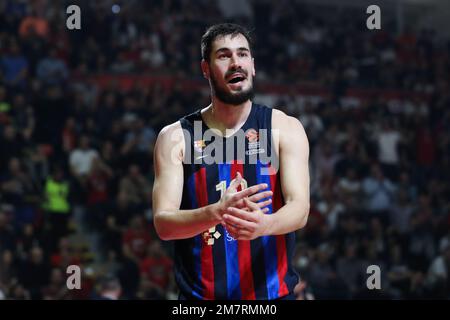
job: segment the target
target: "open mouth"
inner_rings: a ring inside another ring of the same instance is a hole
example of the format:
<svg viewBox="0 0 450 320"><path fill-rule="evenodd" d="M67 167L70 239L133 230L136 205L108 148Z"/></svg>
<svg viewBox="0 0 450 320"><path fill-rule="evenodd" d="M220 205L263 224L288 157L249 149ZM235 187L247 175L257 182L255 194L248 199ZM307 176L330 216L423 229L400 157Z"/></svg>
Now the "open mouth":
<svg viewBox="0 0 450 320"><path fill-rule="evenodd" d="M245 76L241 75L235 75L237 76L233 76L228 82L228 83L235 84L245 80L246 79Z"/></svg>

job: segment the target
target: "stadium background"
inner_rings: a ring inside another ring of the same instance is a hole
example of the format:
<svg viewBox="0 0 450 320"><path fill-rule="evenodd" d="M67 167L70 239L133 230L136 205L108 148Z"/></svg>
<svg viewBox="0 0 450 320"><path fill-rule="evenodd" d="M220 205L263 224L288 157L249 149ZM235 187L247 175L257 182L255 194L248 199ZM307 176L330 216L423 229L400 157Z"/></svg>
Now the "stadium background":
<svg viewBox="0 0 450 320"><path fill-rule="evenodd" d="M210 24L227 21L240 23L254 30L257 102L279 107L302 121L310 141L311 209L307 228L300 230L294 263L303 280L297 287L299 299L450 299L450 209L449 205L450 153L450 79L449 4L445 1L378 1L382 11L382 30L370 32L366 27L368 1L243 1L171 0L149 1L103 1L1 0L0 11L0 299L98 299L106 279L118 279L122 287L121 299L176 299L177 291L172 275L171 243L159 241L152 225L151 196L153 176L152 153L155 138L161 127L210 102L208 86L200 72L200 36ZM66 290L66 266L82 266L82 290ZM81 9L81 30L69 31L66 27L66 7L77 3ZM375 264L381 267L382 290L368 291L366 266ZM114 4L120 5L120 13L111 11Z"/></svg>

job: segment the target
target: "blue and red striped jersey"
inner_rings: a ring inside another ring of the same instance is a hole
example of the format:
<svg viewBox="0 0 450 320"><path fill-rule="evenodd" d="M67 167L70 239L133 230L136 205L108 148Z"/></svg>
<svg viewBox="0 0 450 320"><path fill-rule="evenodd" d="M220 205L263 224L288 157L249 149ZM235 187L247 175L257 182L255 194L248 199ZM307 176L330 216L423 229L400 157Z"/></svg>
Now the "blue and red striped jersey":
<svg viewBox="0 0 450 320"><path fill-rule="evenodd" d="M192 238L174 241L175 278L182 294L190 299L207 299L268 300L280 298L291 293L298 280L298 276L291 264L295 243L295 232L274 236L265 236L249 241L235 240L221 224L220 224ZM240 187L250 186L265 182L273 192L272 204L268 206L270 215L275 212L284 204L278 172L270 159L277 154L272 149L271 121L272 117L272 108L253 103L249 115L240 132L227 138L208 133L208 128L202 119L200 110L184 117L180 120L184 133L186 146L183 164L184 174L184 182L181 209L193 209L216 203L239 171L244 180ZM240 138L245 141L242 150L238 146L240 133L244 133ZM235 144L229 143L231 139L235 139Z"/></svg>

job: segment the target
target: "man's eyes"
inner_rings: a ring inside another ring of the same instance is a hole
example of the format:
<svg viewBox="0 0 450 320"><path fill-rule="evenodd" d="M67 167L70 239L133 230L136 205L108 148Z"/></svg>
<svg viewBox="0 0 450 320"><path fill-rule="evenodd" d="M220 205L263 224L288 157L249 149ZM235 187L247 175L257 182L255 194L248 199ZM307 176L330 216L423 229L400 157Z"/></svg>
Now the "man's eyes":
<svg viewBox="0 0 450 320"><path fill-rule="evenodd" d="M218 59L223 59L228 58L232 55L230 54L220 54L219 56L218 54ZM241 52L237 54L239 57L247 57L250 55L246 52Z"/></svg>

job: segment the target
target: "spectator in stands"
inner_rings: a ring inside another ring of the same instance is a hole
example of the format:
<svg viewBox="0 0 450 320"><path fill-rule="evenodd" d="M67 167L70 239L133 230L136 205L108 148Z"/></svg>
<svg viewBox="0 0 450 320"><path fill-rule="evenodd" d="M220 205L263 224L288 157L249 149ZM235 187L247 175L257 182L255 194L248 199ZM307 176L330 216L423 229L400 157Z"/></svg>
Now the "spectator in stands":
<svg viewBox="0 0 450 320"><path fill-rule="evenodd" d="M381 168L377 163L371 166L371 174L364 179L362 186L366 202L366 207L370 216L374 215L379 217L384 224L387 224L388 212L389 211L395 195L396 187L389 179L385 178Z"/></svg>
<svg viewBox="0 0 450 320"><path fill-rule="evenodd" d="M55 167L53 170L52 175L48 177L45 186L45 198L44 207L46 211L46 217L48 220L50 231L50 243L53 244L52 250L54 250L62 237L66 236L69 232L69 220L71 216L71 205L69 197L70 188L69 184L65 178L63 169L60 167Z"/></svg>
<svg viewBox="0 0 450 320"><path fill-rule="evenodd" d="M139 211L140 206L137 205L130 200L126 192L119 190L116 198L112 206L112 210L111 214L115 219L118 226L122 228L124 227L128 227L130 221L134 214Z"/></svg>
<svg viewBox="0 0 450 320"><path fill-rule="evenodd" d="M35 34L44 39L48 37L50 31L48 22L42 13L38 12L38 11L33 9L30 15L24 18L21 22L19 28L19 35L22 37L26 37L31 34Z"/></svg>
<svg viewBox="0 0 450 320"><path fill-rule="evenodd" d="M367 273L364 269L363 262L358 256L358 244L349 244L344 250L344 256L337 259L337 264L336 266L337 274L345 283L349 291L351 296L354 296L357 291L361 289L363 283Z"/></svg>
<svg viewBox="0 0 450 320"><path fill-rule="evenodd" d="M140 207L146 206L149 202L151 198L151 185L142 174L139 167L135 164L130 165L128 170L128 174L121 179L119 188L119 192L124 194L129 202L134 205Z"/></svg>
<svg viewBox="0 0 450 320"><path fill-rule="evenodd" d="M101 240L104 248L104 252L107 252L108 255L112 254L117 255L121 252L120 248L122 247L122 240L123 234L127 228L119 226L115 216L111 214L106 217L106 221L103 233L103 236Z"/></svg>
<svg viewBox="0 0 450 320"><path fill-rule="evenodd" d="M52 268L50 275L50 279L48 285L42 289L42 299L47 300L63 300L68 298L69 291L66 284L66 280L64 274L62 270L58 268Z"/></svg>
<svg viewBox="0 0 450 320"><path fill-rule="evenodd" d="M340 279L334 269L330 264L333 247L331 247L328 243L324 243L317 249L317 256L310 268L309 282L314 289L313 295L318 299L345 299L349 298L349 294L344 282Z"/></svg>
<svg viewBox="0 0 450 320"><path fill-rule="evenodd" d="M0 60L0 70L3 75L3 79L5 83L11 90L24 89L27 81L28 69L28 62L26 58L22 53L19 44L14 40L12 40L9 49L9 53L3 56Z"/></svg>
<svg viewBox="0 0 450 320"><path fill-rule="evenodd" d="M384 120L381 130L375 133L375 138L377 142L378 148L378 159L382 167L383 171L388 178L393 181L397 181L398 167L400 160L399 151L399 147L402 142L402 138L401 133L397 130L393 128L392 122L388 120Z"/></svg>
<svg viewBox="0 0 450 320"><path fill-rule="evenodd" d="M25 142L25 143L29 144L34 131L35 123L35 119L33 107L27 103L26 99L24 94L19 93L13 96L12 101L11 110L10 114L14 124L15 128L22 136Z"/></svg>
<svg viewBox="0 0 450 320"><path fill-rule="evenodd" d="M145 257L146 252L152 241L149 229L145 226L147 225L143 216L137 215L130 221L130 226L123 235L123 254L130 258L139 264L141 260Z"/></svg>
<svg viewBox="0 0 450 320"><path fill-rule="evenodd" d="M19 280L30 293L32 299L42 299L42 295L41 290L48 282L50 274L50 267L47 260L41 247L33 247L30 251L26 260L22 262L22 264L19 270Z"/></svg>
<svg viewBox="0 0 450 320"><path fill-rule="evenodd" d="M412 283L412 279L414 276L413 272L411 271L404 258L402 248L398 243L394 247L390 248L390 254L388 276L388 280L391 285L391 293L394 298L399 299L406 297L409 293L410 287Z"/></svg>
<svg viewBox="0 0 450 320"><path fill-rule="evenodd" d="M151 161L152 157L151 151L156 137L157 136L152 128L145 124L144 120L131 114L128 120L127 131L124 143L121 149L121 153L131 162L137 163L142 168L146 168L145 172L149 171L148 166Z"/></svg>
<svg viewBox="0 0 450 320"><path fill-rule="evenodd" d="M327 222L328 226L331 231L335 231L340 215L347 209L345 205L341 202L337 192L336 192L330 188L325 188L322 194L322 200L318 203L317 208L325 218Z"/></svg>
<svg viewBox="0 0 450 320"><path fill-rule="evenodd" d="M146 278L149 282L149 286L153 287L155 297L158 297L164 299L168 291L172 275L171 271L173 266L172 260L168 257L166 253L162 247L160 241L153 241L149 246L147 250L147 254L145 258L141 261L140 266L141 275Z"/></svg>
<svg viewBox="0 0 450 320"><path fill-rule="evenodd" d="M51 254L50 258L51 266L54 268L58 268L66 270L69 265L81 265L82 262L81 257L75 255L74 243L70 242L70 240L66 237L62 237L57 245L57 249Z"/></svg>
<svg viewBox="0 0 450 320"><path fill-rule="evenodd" d="M14 252L16 248L16 241L15 236L14 229L11 224L11 215L8 215L4 207L0 207L0 249L1 251L6 250L10 250Z"/></svg>
<svg viewBox="0 0 450 320"><path fill-rule="evenodd" d="M1 250L2 254L0 257L0 289L4 295L9 292L13 285L17 280L17 261L13 255L13 251L9 250Z"/></svg>
<svg viewBox="0 0 450 320"><path fill-rule="evenodd" d="M104 275L106 276L102 276L99 282L99 291L97 300L119 300L121 296L122 290L121 285L118 278L116 276L112 275Z"/></svg>
<svg viewBox="0 0 450 320"><path fill-rule="evenodd" d="M324 181L329 179L333 179L335 175L335 167L340 158L340 154L336 152L336 148L331 143L324 139L317 144L313 154L314 160L312 163L312 168L314 171L314 181L312 181L312 187L311 189L320 192L322 185L321 185Z"/></svg>
<svg viewBox="0 0 450 320"><path fill-rule="evenodd" d="M26 257L27 252L29 252L33 247L38 246L45 249L48 244L48 241L45 241L43 236L37 232L33 224L29 223L24 225L22 229L23 230L20 234L19 233L20 237L17 242L17 248L16 252L19 257Z"/></svg>
<svg viewBox="0 0 450 320"><path fill-rule="evenodd" d="M346 173L348 168L352 168L356 171L357 175L361 175L364 176L365 172L365 164L362 158L361 153L363 153L364 146L358 144L354 141L349 141L345 143L344 142L342 156L338 160L334 168L336 176L342 176Z"/></svg>
<svg viewBox="0 0 450 320"><path fill-rule="evenodd" d="M27 291L22 284L15 282L11 287L7 295L11 300L29 300L33 299L33 297L30 293L28 289Z"/></svg>
<svg viewBox="0 0 450 320"><path fill-rule="evenodd" d="M443 243L440 249L440 255L433 259L429 267L427 274L427 282L434 292L437 297L444 299L450 299L450 277L449 273L450 269L450 244L448 241L447 243Z"/></svg>
<svg viewBox="0 0 450 320"><path fill-rule="evenodd" d="M339 179L337 183L337 187L338 193L351 198L352 203L356 206L360 198L362 193L361 182L357 175L356 169L352 168L348 168L345 176Z"/></svg>
<svg viewBox="0 0 450 320"><path fill-rule="evenodd" d="M407 193L405 189L400 189L397 194L397 198L394 204L390 210L390 223L392 227L397 232L402 235L406 235L410 232L410 228L411 218L414 211L414 207L411 203L411 199L409 198Z"/></svg>
<svg viewBox="0 0 450 320"><path fill-rule="evenodd" d="M70 153L76 146L76 139L79 133L79 128L77 128L77 124L76 119L72 116L68 118L67 119L63 129L62 134L63 151L67 154L71 154Z"/></svg>
<svg viewBox="0 0 450 320"><path fill-rule="evenodd" d="M11 158L16 157L16 163L18 158L22 157L25 146L24 138L17 132L16 128L12 125L6 125L3 130L3 135L0 140L0 149L2 156L0 159L0 172L5 174L5 169L10 167L11 162Z"/></svg>
<svg viewBox="0 0 450 320"><path fill-rule="evenodd" d="M86 178L86 196L87 194L86 204L90 221L100 230L104 227L106 211L110 198L110 191L109 184L113 176L113 172L99 157L93 158L93 160L90 172Z"/></svg>
<svg viewBox="0 0 450 320"><path fill-rule="evenodd" d="M69 162L71 170L72 175L77 178L79 182L80 182L84 185L87 176L91 171L94 159L100 156L99 155L98 151L90 147L90 141L88 136L82 135L79 142L79 147L75 149L70 153Z"/></svg>
<svg viewBox="0 0 450 320"><path fill-rule="evenodd" d="M312 144L314 145L317 141L319 137L322 133L324 129L323 121L318 114L314 112L313 106L310 102L306 102L303 112L300 114L299 119L302 124L307 132L309 132L309 137Z"/></svg>
<svg viewBox="0 0 450 320"><path fill-rule="evenodd" d="M68 77L68 70L65 61L58 57L56 49L50 49L48 56L44 58L38 63L36 71L37 78L47 85L64 85Z"/></svg>
<svg viewBox="0 0 450 320"><path fill-rule="evenodd" d="M120 269L118 272L118 276L122 285L123 293L124 297L131 299L136 299L138 295L139 282L143 279L140 275L139 265L133 259L128 257L124 254L119 255Z"/></svg>
<svg viewBox="0 0 450 320"><path fill-rule="evenodd" d="M3 197L3 201L13 205L17 208L23 205L26 201L26 195L34 191L33 184L29 175L24 171L19 159L17 158L11 158L8 165L8 170L5 175L1 178L1 190Z"/></svg>

